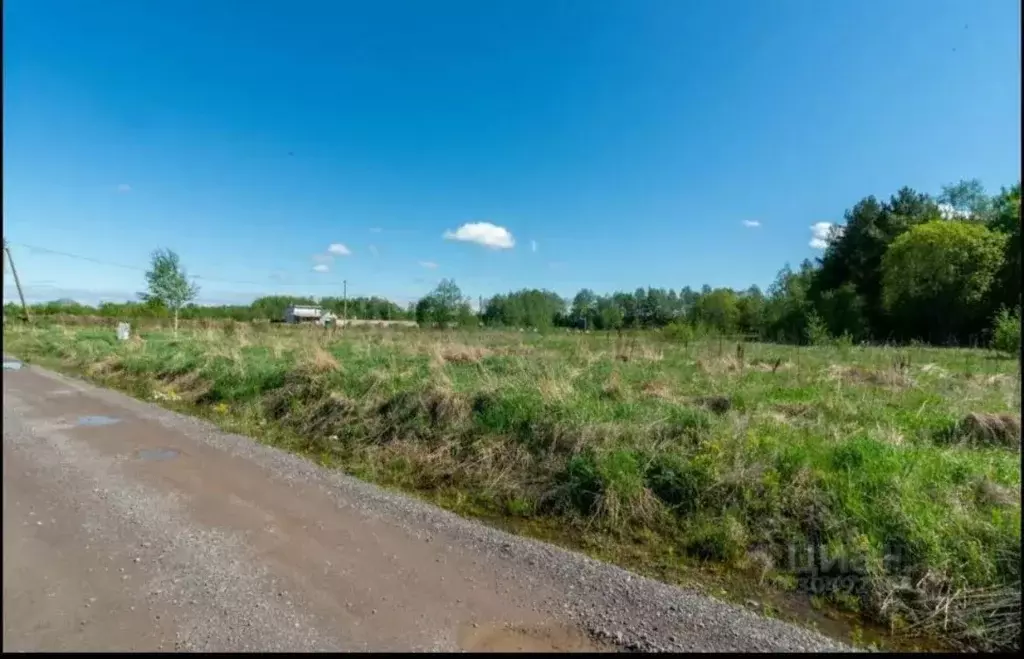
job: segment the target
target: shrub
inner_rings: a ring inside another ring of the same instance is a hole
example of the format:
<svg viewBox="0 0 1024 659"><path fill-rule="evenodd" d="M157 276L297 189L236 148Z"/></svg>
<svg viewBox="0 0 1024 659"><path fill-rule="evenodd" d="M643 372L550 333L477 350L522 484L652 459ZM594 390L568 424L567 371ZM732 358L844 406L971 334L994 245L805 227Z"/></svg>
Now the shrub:
<svg viewBox="0 0 1024 659"><path fill-rule="evenodd" d="M602 485L593 453L588 451L570 459L566 467L565 475L566 487L569 499L574 508L585 515L591 514L595 508L602 490Z"/></svg>
<svg viewBox="0 0 1024 659"><path fill-rule="evenodd" d="M676 513L684 517L695 512L700 508L700 498L707 490L711 483L710 475L703 467L676 454L667 453L657 456L647 468L646 478L647 485L653 493Z"/></svg>
<svg viewBox="0 0 1024 659"><path fill-rule="evenodd" d="M807 314L807 325L805 329L805 334L808 344L816 346L828 345L831 341L831 337L826 323L816 312L812 311Z"/></svg>
<svg viewBox="0 0 1024 659"><path fill-rule="evenodd" d="M670 341L687 345L694 340L694 330L689 324L678 322L673 322L664 327L662 332L664 337Z"/></svg>
<svg viewBox="0 0 1024 659"><path fill-rule="evenodd" d="M996 350L1013 355L1019 355L1021 348L1021 317L1019 308L1012 313L1004 307L995 317L992 333L992 347Z"/></svg>

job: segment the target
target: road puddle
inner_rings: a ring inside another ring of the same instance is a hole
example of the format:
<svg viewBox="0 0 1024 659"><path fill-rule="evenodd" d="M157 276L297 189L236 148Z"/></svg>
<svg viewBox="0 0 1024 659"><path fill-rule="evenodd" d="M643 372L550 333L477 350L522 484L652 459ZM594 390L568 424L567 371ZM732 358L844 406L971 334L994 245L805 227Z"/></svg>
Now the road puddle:
<svg viewBox="0 0 1024 659"><path fill-rule="evenodd" d="M115 424L120 422L119 418L101 415L94 415L92 416L82 416L77 418L76 425L81 426L103 426Z"/></svg>
<svg viewBox="0 0 1024 659"><path fill-rule="evenodd" d="M156 449L141 449L135 453L137 458L148 461L161 461L173 459L179 455L179 453L176 449L160 448Z"/></svg>

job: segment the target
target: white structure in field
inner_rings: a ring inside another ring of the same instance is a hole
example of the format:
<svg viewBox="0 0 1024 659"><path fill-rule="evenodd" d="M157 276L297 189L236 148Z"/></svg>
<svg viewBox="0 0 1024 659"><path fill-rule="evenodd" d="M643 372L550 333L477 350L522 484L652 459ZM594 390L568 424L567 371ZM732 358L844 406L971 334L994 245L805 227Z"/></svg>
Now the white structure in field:
<svg viewBox="0 0 1024 659"><path fill-rule="evenodd" d="M322 308L315 306L310 306L292 305L286 309L284 317L284 322L288 323L319 322L324 314Z"/></svg>

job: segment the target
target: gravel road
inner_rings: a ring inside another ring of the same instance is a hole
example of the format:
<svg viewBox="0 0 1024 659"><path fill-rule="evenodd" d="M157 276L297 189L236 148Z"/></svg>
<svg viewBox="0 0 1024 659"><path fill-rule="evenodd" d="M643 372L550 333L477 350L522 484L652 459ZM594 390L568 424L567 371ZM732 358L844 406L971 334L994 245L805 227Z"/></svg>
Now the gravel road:
<svg viewBox="0 0 1024 659"><path fill-rule="evenodd" d="M534 650L821 651L850 649L818 634L535 541L518 538L315 465L242 436L224 433L206 423L32 366L3 373L3 650L122 650L289 651L334 650Z"/></svg>

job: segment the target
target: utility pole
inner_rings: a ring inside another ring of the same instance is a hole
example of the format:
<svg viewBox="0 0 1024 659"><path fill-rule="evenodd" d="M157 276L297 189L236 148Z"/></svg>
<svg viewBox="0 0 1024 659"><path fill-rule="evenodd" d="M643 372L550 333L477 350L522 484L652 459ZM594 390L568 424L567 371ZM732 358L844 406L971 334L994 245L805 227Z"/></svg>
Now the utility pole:
<svg viewBox="0 0 1024 659"><path fill-rule="evenodd" d="M347 326L347 280L343 280L343 327Z"/></svg>
<svg viewBox="0 0 1024 659"><path fill-rule="evenodd" d="M16 270L13 259L5 238L3 244L3 249L6 254L11 267L12 273L14 277L19 296L22 306L25 320L29 323L30 319L29 312L27 306Z"/></svg>

